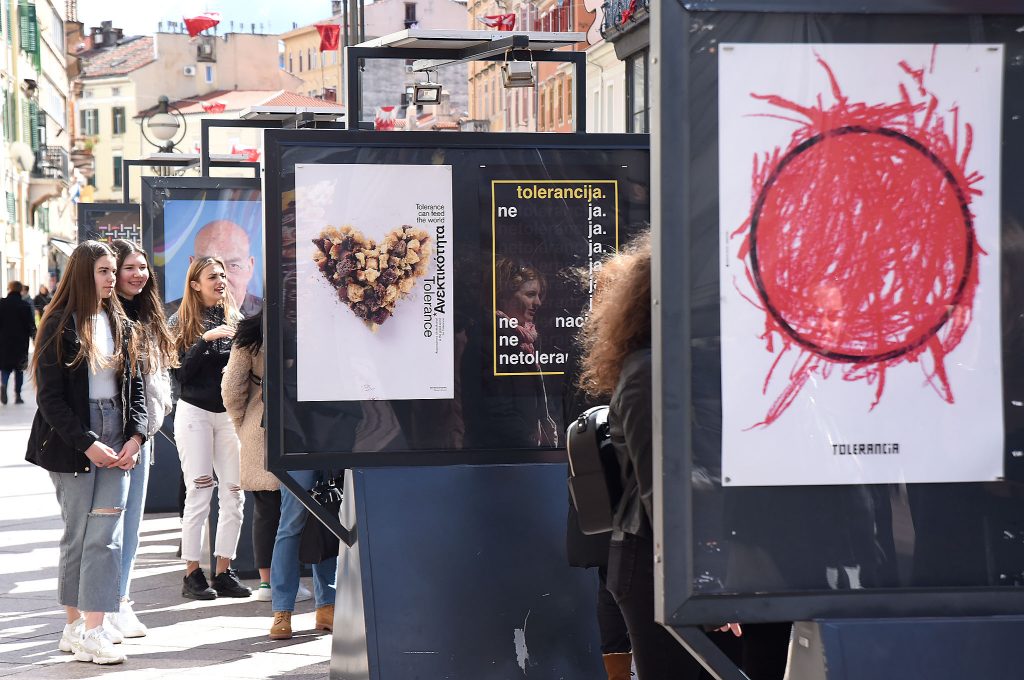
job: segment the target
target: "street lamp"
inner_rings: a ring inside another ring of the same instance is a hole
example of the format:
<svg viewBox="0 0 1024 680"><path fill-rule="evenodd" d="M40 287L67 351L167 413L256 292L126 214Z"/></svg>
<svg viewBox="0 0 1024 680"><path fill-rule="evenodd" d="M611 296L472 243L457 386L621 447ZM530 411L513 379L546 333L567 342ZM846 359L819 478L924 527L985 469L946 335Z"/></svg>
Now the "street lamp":
<svg viewBox="0 0 1024 680"><path fill-rule="evenodd" d="M157 110L143 117L140 123L141 131L145 140L165 153L173 152L176 146L184 139L187 128L187 120L179 109L170 104L167 96L163 95L158 98Z"/></svg>

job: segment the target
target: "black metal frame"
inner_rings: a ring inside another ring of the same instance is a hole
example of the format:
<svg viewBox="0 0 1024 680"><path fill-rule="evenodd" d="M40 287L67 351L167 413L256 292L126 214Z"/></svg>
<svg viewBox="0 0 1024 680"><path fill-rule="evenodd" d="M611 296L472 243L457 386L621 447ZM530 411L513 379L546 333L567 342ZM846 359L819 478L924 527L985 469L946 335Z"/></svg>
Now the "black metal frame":
<svg viewBox="0 0 1024 680"><path fill-rule="evenodd" d="M906 14L960 15L973 27L980 13L1020 14L1020 4L1000 0L948 2L936 0L873 1L837 0L824 7L814 0L791 0L768 4L755 0L678 3L671 0L652 0L651 76L653 80L652 139L653 306L654 368L654 476L656 491L655 543L663 547L656 557L655 618L670 627L683 644L719 678L745 678L712 647L700 629L690 624L729 621L781 621L817 618L963 616L1019 613L1024 603L1024 590L1010 587L907 588L867 590L778 592L696 595L693 550L693 443L688 428L693 401L690 347L694 329L691 313L692 284L689 276L678 276L678 262L691 262L692 219L689 210L692 172L691 127L693 123L690 102L703 95L691 89L690 41L686 27L720 12L836 14ZM673 254L663 262L662 253Z"/></svg>
<svg viewBox="0 0 1024 680"><path fill-rule="evenodd" d="M404 452L344 453L344 461L339 461L337 453L284 453L284 399L282 367L271 359L281 355L283 343L280 303L283 291L281 277L267 275L265 282L265 344L268 363L263 385L267 433L267 469L276 474L291 470L376 466L494 465L528 463L562 463L566 461L564 449L517 449L491 450L467 449L456 451L421 450ZM383 132L367 135L354 131L292 131L278 130L267 133L264 140L265 164L264 188L265 224L281 224L281 208L276 198L281 195L281 159L284 149L290 146L387 147L504 149L509 147L558 150L613 149L634 150L647 148L647 135L608 134L466 133L455 135L442 132ZM264 241L264 266L267 272L278 271L282 248L282 234L276 230L267 230Z"/></svg>
<svg viewBox="0 0 1024 680"><path fill-rule="evenodd" d="M572 63L574 67L574 124L576 133L586 132L586 62L587 56L585 52L533 51L525 48L530 42L525 34L513 34L507 38L460 50L349 46L345 48L346 81L348 85L346 116L346 123L349 130L359 130L362 98L361 70L365 59L395 59L412 60L428 57L432 60L456 63L475 60L482 61L504 61L507 53L509 59L526 61Z"/></svg>

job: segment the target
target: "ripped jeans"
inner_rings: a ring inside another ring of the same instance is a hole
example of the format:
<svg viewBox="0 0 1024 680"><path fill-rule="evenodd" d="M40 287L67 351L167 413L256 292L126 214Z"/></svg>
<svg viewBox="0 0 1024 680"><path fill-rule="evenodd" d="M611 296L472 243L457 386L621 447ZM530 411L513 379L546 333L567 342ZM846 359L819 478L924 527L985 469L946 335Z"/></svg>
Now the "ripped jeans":
<svg viewBox="0 0 1024 680"><path fill-rule="evenodd" d="M116 612L119 608L119 588L122 556L123 510L126 505L129 485L129 473L118 468L98 468L90 464L90 471L77 473L50 473L62 514L64 529L59 548L58 585L58 600L61 605L74 607L87 612ZM90 428L99 435L100 441L119 453L124 444L123 425L119 401L111 399L90 400Z"/></svg>
<svg viewBox="0 0 1024 680"><path fill-rule="evenodd" d="M186 491L185 505L182 521L182 560L204 562L202 551L204 527L208 518L214 490L218 491L219 513L214 552L219 557L234 559L239 539L243 516L244 494L240 486L240 443L233 425L228 414L211 412L179 400L174 423L174 430Z"/></svg>

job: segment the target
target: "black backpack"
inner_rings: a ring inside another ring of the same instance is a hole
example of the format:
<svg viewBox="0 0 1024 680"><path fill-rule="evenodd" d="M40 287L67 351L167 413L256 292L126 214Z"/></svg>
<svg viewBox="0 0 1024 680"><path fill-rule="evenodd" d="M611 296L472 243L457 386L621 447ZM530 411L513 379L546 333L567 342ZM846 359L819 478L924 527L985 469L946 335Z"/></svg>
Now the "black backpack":
<svg viewBox="0 0 1024 680"><path fill-rule="evenodd" d="M619 465L611 439L607 420L609 407L604 405L590 408L568 427L566 437L569 466L568 484L571 498L577 512L579 529L585 534L591 535L611 531L613 515L623 492Z"/></svg>

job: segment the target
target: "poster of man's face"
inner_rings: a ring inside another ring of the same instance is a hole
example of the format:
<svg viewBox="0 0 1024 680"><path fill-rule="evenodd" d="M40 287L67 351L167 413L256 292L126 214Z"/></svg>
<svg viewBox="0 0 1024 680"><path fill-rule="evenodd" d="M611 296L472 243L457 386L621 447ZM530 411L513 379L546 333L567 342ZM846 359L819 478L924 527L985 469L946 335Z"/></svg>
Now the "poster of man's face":
<svg viewBox="0 0 1024 680"><path fill-rule="evenodd" d="M184 293L187 271L190 264L195 258L218 257L224 261L230 289L244 316L254 314L262 304L263 289L261 273L262 232L261 228L262 206L258 192L253 191L251 200L167 200L164 204L164 251L155 253L158 263L162 260L165 275L164 296L169 312L176 310Z"/></svg>

